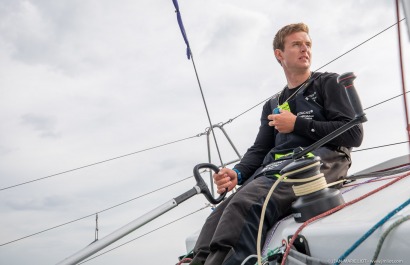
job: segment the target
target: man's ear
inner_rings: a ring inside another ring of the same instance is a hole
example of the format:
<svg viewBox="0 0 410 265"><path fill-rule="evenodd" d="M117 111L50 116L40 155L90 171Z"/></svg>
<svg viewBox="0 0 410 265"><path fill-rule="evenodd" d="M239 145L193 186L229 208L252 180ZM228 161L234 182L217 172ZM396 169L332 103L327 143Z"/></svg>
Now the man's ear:
<svg viewBox="0 0 410 265"><path fill-rule="evenodd" d="M274 52L274 54L276 58L279 62L281 62L283 58L282 55L282 51L279 49L275 49Z"/></svg>

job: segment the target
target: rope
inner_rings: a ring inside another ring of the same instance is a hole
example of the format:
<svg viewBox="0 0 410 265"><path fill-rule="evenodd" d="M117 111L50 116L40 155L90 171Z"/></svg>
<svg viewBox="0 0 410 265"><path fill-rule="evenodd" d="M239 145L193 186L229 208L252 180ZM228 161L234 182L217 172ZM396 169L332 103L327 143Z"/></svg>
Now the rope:
<svg viewBox="0 0 410 265"><path fill-rule="evenodd" d="M410 215L406 215L408 216L405 216L396 221L391 225L388 228L382 235L378 243L376 250L372 259L371 264L375 264L375 262L378 258L380 251L387 235L395 228L404 222L410 220Z"/></svg>
<svg viewBox="0 0 410 265"><path fill-rule="evenodd" d="M325 217L334 213L342 209L358 202L380 191L381 190L390 186L404 178L409 176L410 172L407 173L384 185L359 197L347 203L338 206L326 212L316 216L308 220L301 225L297 230L290 240L283 257L281 265L285 265L286 264L286 260L292 246L297 237L303 229L311 223L316 221L321 218Z"/></svg>
<svg viewBox="0 0 410 265"><path fill-rule="evenodd" d="M308 182L304 184L296 186L292 186L295 195L299 197L305 195L321 190L327 187L327 183L323 173L314 176L316 179L310 182Z"/></svg>
<svg viewBox="0 0 410 265"><path fill-rule="evenodd" d="M263 255L266 251L266 249L269 245L269 244L273 237L277 229L282 222L289 219L293 217L292 215L288 215L276 223L274 227L271 230L270 234L265 241L265 246L262 252ZM391 178L385 178L381 179L381 177L376 177L373 179L367 180L363 182L358 184L345 185L342 187L346 187L353 186L352 188L345 190L342 191L342 194L344 194L353 190L360 186L371 182L385 180ZM395 177L391 177L394 178L398 178L397 176Z"/></svg>
<svg viewBox="0 0 410 265"><path fill-rule="evenodd" d="M203 135L203 133L197 135L185 138L167 143L145 149L101 161L76 168L58 173L47 176L6 187L0 189L0 191L6 190L12 188L34 182L49 178L71 172L92 166L107 162L128 156L143 152L189 139ZM316 70L317 71L327 65L340 58L346 54L360 46L395 25L395 24L386 29L370 38L358 45L326 64ZM87 216L68 222L64 224L53 227L39 232L19 239L8 242L4 244L0 245L1 246L35 235L70 223L92 216L87 214ZM209 113L207 109L205 100L202 89L193 58L192 59L193 64L205 106L209 122L212 129L212 124ZM263 103L272 98L272 96L268 98L250 108L224 123L224 124L229 123ZM218 154L222 165L223 163L220 154L215 135L213 131L212 131L215 142L218 150ZM187 42L187 56L192 55L190 48ZM103 212L123 204L127 202L122 203L101 211L99 212ZM149 193L138 197L127 201L128 202L149 194ZM397 97L396 96L392 98L384 101L382 103L386 102ZM382 104L380 103L366 109ZM185 35L185 30L183 30L183 35ZM364 149L360 150L355 151L363 151ZM176 13L180 16L179 12ZM405 19L403 19L398 22L400 22Z"/></svg>
<svg viewBox="0 0 410 265"><path fill-rule="evenodd" d="M401 169L397 170L390 170L386 172L381 172L373 173L373 177L377 175L378 176L374 178L361 183L357 184L344 185L343 187L347 187L354 186L351 188L343 191L342 194L346 193L356 188L361 185L373 182L385 180L393 178L398 178L397 176L395 177L385 178L381 179L383 176L401 173L404 171ZM285 220L290 219L293 215L289 215L278 222L276 223L271 232L269 237L266 239L265 243L265 247L267 247L272 238L280 224L281 223ZM333 184L337 184L341 182L343 182L343 180L342 180L335 182L327 185L330 186ZM366 177L371 177L371 173L368 174L367 173L365 177L363 174L363 178ZM404 167L404 168L407 172L409 169L408 167ZM263 249L262 254L266 252L266 249Z"/></svg>
<svg viewBox="0 0 410 265"><path fill-rule="evenodd" d="M292 215L289 215L280 220L281 221L276 222L275 226L272 228L270 234L265 241L264 248L262 251L262 256L265 252L266 253L268 247L277 229L282 222L291 218L292 218Z"/></svg>
<svg viewBox="0 0 410 265"><path fill-rule="evenodd" d="M258 256L254 254L251 255L249 255L246 259L245 258L241 264L242 265L246 264L246 262L253 258L257 258Z"/></svg>
<svg viewBox="0 0 410 265"><path fill-rule="evenodd" d="M265 246L262 252L263 255L266 251L267 246L268 248L269 243L272 239L275 232L281 223L286 220L291 218L293 216L291 215L288 216L282 219L278 222L275 225L272 229L272 230L265 242ZM361 185L369 183L376 181L380 181L385 180L390 178L384 178L382 179L380 178L384 176L378 176L373 179L367 180L366 181L359 184L345 185L344 186L344 187L355 186L351 188L343 191L342 194L344 194L356 188ZM395 177L390 177L393 178L398 178L401 176L397 176ZM395 173L399 173L395 171L393 172L391 172L391 174ZM338 184L341 181L337 181Z"/></svg>
<svg viewBox="0 0 410 265"><path fill-rule="evenodd" d="M321 161L317 161L317 162L295 170L293 171L287 172L279 177L277 181L273 184L267 195L262 208L259 225L257 237L257 251L258 265L262 265L261 245L261 241L263 225L267 206L270 198L272 196L273 192L280 182L285 179L289 175L297 173L313 167L319 166ZM286 180L287 182L291 182L292 181Z"/></svg>
<svg viewBox="0 0 410 265"><path fill-rule="evenodd" d="M398 212L410 204L410 199L409 199L403 203L399 206L389 213L377 223L369 230L358 240L344 253L342 254L334 264L336 265L339 264L349 255L362 243L372 234L374 233L374 231L385 223Z"/></svg>
<svg viewBox="0 0 410 265"><path fill-rule="evenodd" d="M193 260L190 258L182 258L184 259L180 259L182 260L180 261L175 265L181 265L183 263L189 263Z"/></svg>
<svg viewBox="0 0 410 265"><path fill-rule="evenodd" d="M343 187L354 187L350 189L352 189L362 185L376 182L384 181L386 180L398 178L397 176L392 176L390 177L378 177L368 180L367 181L355 184L343 185Z"/></svg>
<svg viewBox="0 0 410 265"><path fill-rule="evenodd" d="M381 171L369 173L360 174L358 175L353 175L355 174L346 177L345 179L348 180L353 180L365 178L374 177L380 177L389 176L405 172L410 170L410 166L408 164L405 166L399 167L395 167L388 170Z"/></svg>
<svg viewBox="0 0 410 265"><path fill-rule="evenodd" d="M192 259L187 257L194 252L193 251L192 249L190 252L189 252L180 259L179 263L175 264L177 265L181 265L179 264L191 262L192 260Z"/></svg>

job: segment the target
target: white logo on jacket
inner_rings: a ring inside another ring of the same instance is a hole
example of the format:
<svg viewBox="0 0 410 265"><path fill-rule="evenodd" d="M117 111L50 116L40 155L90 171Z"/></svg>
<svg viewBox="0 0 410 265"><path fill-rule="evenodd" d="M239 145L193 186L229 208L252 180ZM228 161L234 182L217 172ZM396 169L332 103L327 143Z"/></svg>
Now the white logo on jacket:
<svg viewBox="0 0 410 265"><path fill-rule="evenodd" d="M307 119L313 119L314 116L313 111L314 110L310 110L306 111L302 111L297 113L297 116L300 117Z"/></svg>

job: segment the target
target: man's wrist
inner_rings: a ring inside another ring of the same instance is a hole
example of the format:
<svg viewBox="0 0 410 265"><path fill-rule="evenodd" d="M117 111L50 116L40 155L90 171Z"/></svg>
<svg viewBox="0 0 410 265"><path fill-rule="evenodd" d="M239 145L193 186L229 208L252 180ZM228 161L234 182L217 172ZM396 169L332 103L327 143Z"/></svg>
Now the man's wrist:
<svg viewBox="0 0 410 265"><path fill-rule="evenodd" d="M233 170L237 173L237 177L238 185L241 185L243 180L242 181L242 176L241 172L237 169L233 168Z"/></svg>

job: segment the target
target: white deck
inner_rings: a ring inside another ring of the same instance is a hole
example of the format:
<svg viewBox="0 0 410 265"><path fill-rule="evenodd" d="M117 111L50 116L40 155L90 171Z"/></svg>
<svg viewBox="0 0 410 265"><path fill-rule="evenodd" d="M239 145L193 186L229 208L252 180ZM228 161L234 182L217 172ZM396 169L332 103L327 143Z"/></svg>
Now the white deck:
<svg viewBox="0 0 410 265"><path fill-rule="evenodd" d="M337 259L373 226L390 212L406 201L410 198L410 175L392 185L370 196L331 215L312 223L303 229L301 233L306 239L310 250L311 256L327 261L332 262ZM379 255L378 261L384 261L384 264L410 264L410 222L404 222L392 231L387 237ZM395 215L377 230L354 251L348 256L345 263L369 264L377 246L380 237L383 233L393 222L402 217L410 214L410 207L407 207ZM281 222L272 237L272 230L267 239L272 238L266 247L273 249L281 245L282 240L287 238L295 233L302 224L296 222L291 218ZM351 201L393 180L394 179L386 179L376 182L363 184L349 191L350 187L344 188L342 190L345 202ZM394 176L404 175L403 173ZM364 182L365 180L355 182Z"/></svg>

